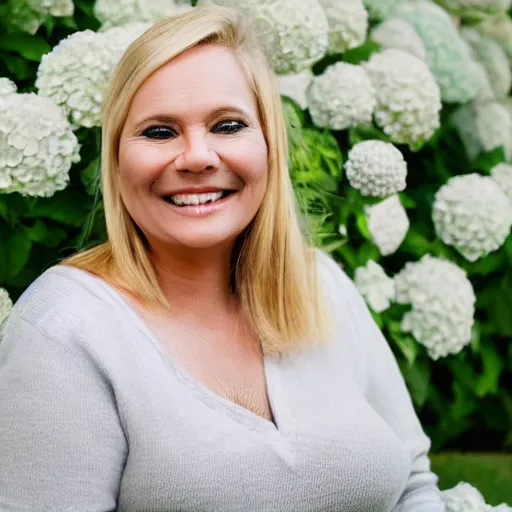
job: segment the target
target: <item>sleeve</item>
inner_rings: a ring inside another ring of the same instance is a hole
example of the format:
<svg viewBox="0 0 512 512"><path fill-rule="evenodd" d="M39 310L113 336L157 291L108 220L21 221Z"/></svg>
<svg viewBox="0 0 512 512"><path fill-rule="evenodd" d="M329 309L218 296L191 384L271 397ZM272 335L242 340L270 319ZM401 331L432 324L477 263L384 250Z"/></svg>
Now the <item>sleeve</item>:
<svg viewBox="0 0 512 512"><path fill-rule="evenodd" d="M410 454L411 469L406 488L392 512L445 512L445 507L437 486L438 478L430 469L428 454L430 447L430 439L425 435L414 409L412 401L396 360L385 338L373 319L364 300L353 283L329 256L331 269L338 277L337 282L347 293L349 305L364 355L364 382L365 396L374 409L386 422L406 445Z"/></svg>
<svg viewBox="0 0 512 512"><path fill-rule="evenodd" d="M79 344L63 340L51 339L13 311L0 345L0 510L7 512L46 510L59 511L102 512L115 510L121 478L127 451L127 444L117 411L115 400L108 380L99 367Z"/></svg>

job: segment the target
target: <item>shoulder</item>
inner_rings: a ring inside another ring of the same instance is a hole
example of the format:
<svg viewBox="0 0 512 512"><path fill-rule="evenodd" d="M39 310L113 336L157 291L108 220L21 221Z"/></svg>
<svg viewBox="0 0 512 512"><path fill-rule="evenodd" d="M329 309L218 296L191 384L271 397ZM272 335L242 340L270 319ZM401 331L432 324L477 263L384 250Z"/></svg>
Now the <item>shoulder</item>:
<svg viewBox="0 0 512 512"><path fill-rule="evenodd" d="M10 324L25 322L29 324L42 334L51 337L60 336L64 338L74 332L80 332L87 326L94 325L113 317L112 312L119 308L119 301L109 289L108 285L100 278L89 273L70 266L57 265L48 269L35 280L24 292L16 302L7 323L6 330Z"/></svg>

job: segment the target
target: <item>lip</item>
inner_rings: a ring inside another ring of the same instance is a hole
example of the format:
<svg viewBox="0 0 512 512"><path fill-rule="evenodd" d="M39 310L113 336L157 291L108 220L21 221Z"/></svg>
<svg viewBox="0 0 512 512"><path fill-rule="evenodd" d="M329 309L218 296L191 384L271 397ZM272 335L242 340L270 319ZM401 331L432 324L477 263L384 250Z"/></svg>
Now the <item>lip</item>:
<svg viewBox="0 0 512 512"><path fill-rule="evenodd" d="M225 209L230 201L238 194L238 190L225 197L213 203L208 203L199 205L177 206L168 201L162 199L167 205L170 208L176 213L185 217L202 217L211 215ZM207 190L211 192L218 191L220 189L211 189ZM199 192L180 192L178 193L201 193ZM177 193L169 194L170 195L174 195Z"/></svg>
<svg viewBox="0 0 512 512"><path fill-rule="evenodd" d="M181 189L175 190L162 195L162 197L168 197L173 195L190 194L196 194L217 192L221 192L227 190L236 190L232 188L226 187L200 186L202 187L188 187Z"/></svg>

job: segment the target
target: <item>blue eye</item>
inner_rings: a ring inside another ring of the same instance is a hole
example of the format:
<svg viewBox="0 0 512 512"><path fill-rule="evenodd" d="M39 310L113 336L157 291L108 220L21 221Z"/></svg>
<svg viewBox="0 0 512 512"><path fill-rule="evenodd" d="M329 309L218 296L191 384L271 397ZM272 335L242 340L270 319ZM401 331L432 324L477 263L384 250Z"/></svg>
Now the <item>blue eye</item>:
<svg viewBox="0 0 512 512"><path fill-rule="evenodd" d="M172 138L176 135L175 131L167 127L163 126L153 126L146 129L142 132L142 135L147 138L154 139L163 140Z"/></svg>
<svg viewBox="0 0 512 512"><path fill-rule="evenodd" d="M222 121L218 123L214 126L212 130L214 133L227 134L233 134L238 132L242 130L248 126L241 121L235 120L225 120L227 121Z"/></svg>

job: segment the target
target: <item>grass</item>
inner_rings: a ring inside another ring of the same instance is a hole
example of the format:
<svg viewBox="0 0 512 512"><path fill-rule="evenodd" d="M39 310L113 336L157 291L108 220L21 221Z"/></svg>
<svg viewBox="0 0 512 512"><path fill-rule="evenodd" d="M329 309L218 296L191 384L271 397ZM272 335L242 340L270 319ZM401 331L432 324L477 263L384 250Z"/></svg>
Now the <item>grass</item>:
<svg viewBox="0 0 512 512"><path fill-rule="evenodd" d="M512 506L512 455L498 454L454 453L431 454L432 469L439 477L439 489L444 490L452 487L461 481L467 482L477 488L485 498L486 502L494 506L504 502Z"/></svg>

